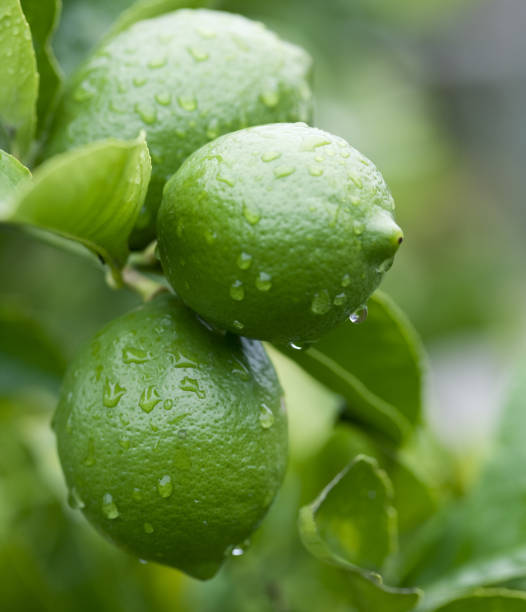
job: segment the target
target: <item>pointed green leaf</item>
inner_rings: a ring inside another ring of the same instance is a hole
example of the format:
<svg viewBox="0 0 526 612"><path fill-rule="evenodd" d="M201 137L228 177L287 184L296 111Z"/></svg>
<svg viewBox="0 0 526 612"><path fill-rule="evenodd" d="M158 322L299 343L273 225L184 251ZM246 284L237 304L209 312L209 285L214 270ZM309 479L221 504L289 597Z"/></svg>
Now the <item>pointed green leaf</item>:
<svg viewBox="0 0 526 612"><path fill-rule="evenodd" d="M420 418L422 403L423 351L419 340L413 328L395 304L384 293L376 292L370 299L368 305L368 319L360 326L348 322L331 331L312 347L305 351L288 350L287 354L313 376L346 399L348 413L355 419L369 427L382 433L397 443L401 442Z"/></svg>
<svg viewBox="0 0 526 612"><path fill-rule="evenodd" d="M38 123L37 128L37 136L41 135L54 108L62 81L61 71L51 46L51 40L59 18L60 10L60 0L21 0L22 9L31 29L38 70L40 78L37 108Z"/></svg>
<svg viewBox="0 0 526 612"><path fill-rule="evenodd" d="M15 158L4 151L0 150L0 217L7 211L8 201L14 192L16 186L25 180L29 179L31 175L28 169Z"/></svg>
<svg viewBox="0 0 526 612"><path fill-rule="evenodd" d="M111 139L94 143L51 158L36 170L31 181L23 185L10 203L10 210L3 220L49 231L82 244L104 259L113 270L118 270L125 263L128 253L128 237L132 229L145 196L150 175L151 163L143 134L135 141L122 141Z"/></svg>
<svg viewBox="0 0 526 612"><path fill-rule="evenodd" d="M105 37L104 41L114 36L120 32L126 29L138 21L151 18L182 8L194 8L211 7L217 4L217 0L138 0L129 8L123 12Z"/></svg>
<svg viewBox="0 0 526 612"><path fill-rule="evenodd" d="M36 109L39 81L35 54L32 44L30 28L22 11L19 0L3 0L0 7L0 146L7 149L17 157L22 158L27 155L36 128Z"/></svg>
<svg viewBox="0 0 526 612"><path fill-rule="evenodd" d="M419 600L420 592L412 589L397 589L385 586L380 575L375 570L381 567L395 546L396 532L396 512L393 507L391 485L386 473L379 469L375 460L364 456L359 456L329 484L312 504L301 508L299 518L299 528L302 541L307 550L322 561L346 570L349 575L349 584L356 607L362 612L373 610L380 612L403 611L412 610Z"/></svg>
<svg viewBox="0 0 526 612"><path fill-rule="evenodd" d="M503 589L482 589L472 594L462 597L451 602L435 610L434 612L526 612L526 593L522 592Z"/></svg>

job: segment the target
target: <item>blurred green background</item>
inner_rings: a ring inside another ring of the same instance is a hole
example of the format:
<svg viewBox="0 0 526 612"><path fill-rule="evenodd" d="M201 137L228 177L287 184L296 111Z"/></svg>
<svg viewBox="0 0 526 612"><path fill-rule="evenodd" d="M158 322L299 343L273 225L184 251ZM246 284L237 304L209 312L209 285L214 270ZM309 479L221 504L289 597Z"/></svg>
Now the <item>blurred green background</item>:
<svg viewBox="0 0 526 612"><path fill-rule="evenodd" d="M491 431L497 410L526 336L526 286L522 262L526 261L526 172L526 60L526 3L517 0L225 0L218 7L259 19L287 38L306 47L314 58L315 124L344 137L377 164L391 187L406 240L382 287L404 308L423 338L430 357L428 420L440 439L453 450L460 464L479 453ZM286 486L266 522L244 555L232 559L214 580L202 585L173 570L142 563L121 553L98 537L79 514L68 508L49 423L63 365L102 324L138 302L134 295L109 289L99 271L83 260L14 230L0 228L0 609L8 611L72 610L151 611L272 611L351 610L340 576L326 571L302 552L295 529L297 506L311 499L333 474L314 469L339 401L283 358L274 356L289 399L292 457ZM70 73L131 0L64 0L62 19L55 40L55 50L66 73Z"/></svg>

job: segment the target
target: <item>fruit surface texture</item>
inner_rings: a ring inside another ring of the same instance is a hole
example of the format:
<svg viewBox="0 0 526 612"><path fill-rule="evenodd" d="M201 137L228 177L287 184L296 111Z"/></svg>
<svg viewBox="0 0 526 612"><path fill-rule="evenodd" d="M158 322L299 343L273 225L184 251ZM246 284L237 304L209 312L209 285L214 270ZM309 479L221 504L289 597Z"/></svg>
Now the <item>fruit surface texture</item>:
<svg viewBox="0 0 526 612"><path fill-rule="evenodd" d="M341 138L301 123L253 127L223 136L196 151L167 183L158 220L159 249L164 272L179 296L200 315L217 326L250 337L301 346L314 341L360 308L379 284L386 270L390 267L403 235L393 218L394 202L386 184L374 164Z"/></svg>
<svg viewBox="0 0 526 612"><path fill-rule="evenodd" d="M229 334L220 337L205 326L176 297L165 293L143 306L111 322L86 346L68 370L54 421L60 459L69 489L71 505L81 509L90 522L112 541L140 558L170 565L202 580L213 576L233 547L242 543L261 522L283 479L287 453L287 427L281 389L273 368L261 344Z"/></svg>
<svg viewBox="0 0 526 612"><path fill-rule="evenodd" d="M152 178L146 202L131 240L132 246L141 247L154 238L155 217L161 198L164 183L190 153L217 136L248 126L283 121L309 121L311 109L311 94L308 82L311 60L305 51L281 40L262 25L240 16L218 11L186 9L136 23L101 46L73 77L60 104L45 152L47 156L97 140L112 137L127 139L136 137L141 130L145 130L153 164Z"/></svg>

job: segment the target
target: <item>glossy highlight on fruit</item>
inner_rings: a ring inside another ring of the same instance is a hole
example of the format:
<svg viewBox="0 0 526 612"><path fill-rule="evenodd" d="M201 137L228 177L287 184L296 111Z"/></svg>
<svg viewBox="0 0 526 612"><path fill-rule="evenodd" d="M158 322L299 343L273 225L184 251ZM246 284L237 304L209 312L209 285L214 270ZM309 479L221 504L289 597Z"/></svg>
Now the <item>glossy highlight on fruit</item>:
<svg viewBox="0 0 526 612"><path fill-rule="evenodd" d="M155 216L161 200L163 184L191 152L218 136L247 126L282 121L308 121L311 113L311 94L308 82L311 60L304 50L281 40L261 24L230 13L201 9L183 9L154 18L138 22L105 43L73 76L58 109L45 152L49 156L96 140L114 137L125 139L134 138L144 129L153 162L152 178L146 202L130 242L135 249L144 246L155 237Z"/></svg>
<svg viewBox="0 0 526 612"><path fill-rule="evenodd" d="M60 459L70 492L70 505L81 510L97 529L126 550L140 558L170 565L200 579L212 578L233 548L243 542L260 523L281 484L287 460L287 424L278 379L260 342L212 332L172 294L164 293L145 305L109 323L81 352L67 372L54 421Z"/></svg>
<svg viewBox="0 0 526 612"><path fill-rule="evenodd" d="M164 272L178 295L205 319L222 328L247 336L302 347L314 341L362 307L391 264L404 235L393 219L394 202L386 184L374 164L341 138L301 123L258 126L226 135L204 146L192 155L166 185L158 220L159 249Z"/></svg>

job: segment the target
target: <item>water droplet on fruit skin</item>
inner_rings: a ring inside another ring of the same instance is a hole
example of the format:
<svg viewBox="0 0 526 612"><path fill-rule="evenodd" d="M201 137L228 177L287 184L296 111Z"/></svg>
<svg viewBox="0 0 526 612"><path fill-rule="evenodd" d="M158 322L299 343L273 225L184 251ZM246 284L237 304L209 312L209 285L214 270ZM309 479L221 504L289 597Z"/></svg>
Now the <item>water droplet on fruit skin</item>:
<svg viewBox="0 0 526 612"><path fill-rule="evenodd" d="M268 107L268 108L272 108L276 107L279 103L280 96L279 95L279 91L276 89L267 89L260 94L260 98L264 105Z"/></svg>
<svg viewBox="0 0 526 612"><path fill-rule="evenodd" d="M350 322L354 324L358 324L362 323L367 319L368 311L367 306L362 306L352 313L349 317Z"/></svg>
<svg viewBox="0 0 526 612"><path fill-rule="evenodd" d="M128 450L130 445L130 443L129 439L123 436L119 439L119 443L120 447L124 449L124 450Z"/></svg>
<svg viewBox="0 0 526 612"><path fill-rule="evenodd" d="M203 27L198 27L200 28L196 28L196 32L204 39L210 39L215 38L216 34L213 30Z"/></svg>
<svg viewBox="0 0 526 612"><path fill-rule="evenodd" d="M233 300L237 301L241 301L244 299L245 293L242 281L237 280L232 283L230 290L230 296Z"/></svg>
<svg viewBox="0 0 526 612"><path fill-rule="evenodd" d="M184 110L191 112L197 110L197 100L192 96L179 96L177 99L179 106Z"/></svg>
<svg viewBox="0 0 526 612"><path fill-rule="evenodd" d="M252 225L256 225L260 219L260 215L258 211L254 208L249 206L245 203L243 207L243 214L246 220Z"/></svg>
<svg viewBox="0 0 526 612"><path fill-rule="evenodd" d="M244 328L245 327L243 323L237 320L234 320L232 323L232 327L238 331L242 331Z"/></svg>
<svg viewBox="0 0 526 612"><path fill-rule="evenodd" d="M301 351L305 350L304 347L299 344L295 343L291 341L288 346L292 349L297 351Z"/></svg>
<svg viewBox="0 0 526 612"><path fill-rule="evenodd" d="M165 66L167 62L167 59L165 55L154 58L148 62L148 67L154 69L160 68Z"/></svg>
<svg viewBox="0 0 526 612"><path fill-rule="evenodd" d="M161 105L166 106L170 105L172 98L171 94L168 92L160 92L155 95L155 100Z"/></svg>
<svg viewBox="0 0 526 612"><path fill-rule="evenodd" d="M340 306L344 304L346 300L346 296L345 293L341 293L336 295L333 301L333 304L336 306Z"/></svg>
<svg viewBox="0 0 526 612"><path fill-rule="evenodd" d="M204 50L197 47L192 46L187 49L189 53L193 58L196 62L201 62L205 61L209 58L209 54L205 51Z"/></svg>
<svg viewBox="0 0 526 612"><path fill-rule="evenodd" d="M262 428L267 429L271 428L274 422L274 416L270 408L266 404L262 403L260 406L259 421Z"/></svg>
<svg viewBox="0 0 526 612"><path fill-rule="evenodd" d="M102 506L102 511L106 518L110 520L114 520L119 517L119 512L111 494L107 493L103 495Z"/></svg>
<svg viewBox="0 0 526 612"><path fill-rule="evenodd" d="M314 314L319 315L324 315L330 310L331 306L331 302L330 297L328 291L324 289L316 293L313 298L311 305L311 310Z"/></svg>
<svg viewBox="0 0 526 612"><path fill-rule="evenodd" d="M255 282L256 287L259 291L266 292L270 290L272 286L272 277L268 274L264 272L260 272Z"/></svg>
<svg viewBox="0 0 526 612"><path fill-rule="evenodd" d="M158 481L157 488L159 495L163 498L167 498L171 496L173 492L173 486L171 477L168 475L163 475Z"/></svg>
<svg viewBox="0 0 526 612"><path fill-rule="evenodd" d="M76 487L72 487L68 495L68 504L71 508L75 510L84 508L85 504L77 490Z"/></svg>
<svg viewBox="0 0 526 612"><path fill-rule="evenodd" d="M296 170L294 167L290 166L278 166L274 171L274 176L277 178L284 178L289 176L295 172Z"/></svg>
<svg viewBox="0 0 526 612"><path fill-rule="evenodd" d="M341 282L341 286L344 287L348 287L351 283L351 278L349 274L345 274L342 278Z"/></svg>
<svg viewBox="0 0 526 612"><path fill-rule="evenodd" d="M152 534L154 531L154 529L151 523L145 522L143 526L145 534Z"/></svg>
<svg viewBox="0 0 526 612"><path fill-rule="evenodd" d="M90 439L89 437L88 444L87 454L83 464L89 467L93 466L95 464L94 447L94 441L91 437Z"/></svg>
<svg viewBox="0 0 526 612"><path fill-rule="evenodd" d="M184 377L180 383L179 387L183 390L191 392L197 395L201 399L205 399L206 393L200 388L199 383L196 379L189 377Z"/></svg>
<svg viewBox="0 0 526 612"><path fill-rule="evenodd" d="M264 162L270 162L275 160L281 157L281 153L276 151L268 151L261 155L261 160Z"/></svg>
<svg viewBox="0 0 526 612"><path fill-rule="evenodd" d="M156 109L151 104L145 103L139 103L135 105L135 110L144 123L151 125L155 123L157 119Z"/></svg>
<svg viewBox="0 0 526 612"><path fill-rule="evenodd" d="M252 257L251 255L244 252L241 252L237 259L237 265L240 269L244 270L249 269L252 263Z"/></svg>
<svg viewBox="0 0 526 612"><path fill-rule="evenodd" d="M139 400L139 405L142 410L147 413L150 413L161 400L156 388L154 386L150 386L144 389Z"/></svg>
<svg viewBox="0 0 526 612"><path fill-rule="evenodd" d="M318 166L310 166L308 169L310 175L316 177L318 177L322 175L323 173L323 168L322 168Z"/></svg>
<svg viewBox="0 0 526 612"><path fill-rule="evenodd" d="M216 180L217 180L226 184L232 188L235 184L234 180L228 175L223 172L221 172L216 175Z"/></svg>
<svg viewBox="0 0 526 612"><path fill-rule="evenodd" d="M139 364L145 363L151 359L150 353L141 349L133 347L124 347L122 354L124 363L128 364L132 363Z"/></svg>
<svg viewBox="0 0 526 612"><path fill-rule="evenodd" d="M244 550L241 547L237 546L233 548L231 552L232 556L239 557L237 556L241 556L244 554Z"/></svg>
<svg viewBox="0 0 526 612"><path fill-rule="evenodd" d="M353 224L353 231L355 235L360 235L363 233L364 229L364 225L363 223L359 221L355 221Z"/></svg>
<svg viewBox="0 0 526 612"><path fill-rule="evenodd" d="M142 87L146 82L146 78L142 77L137 77L137 76L132 79L134 86L138 87Z"/></svg>
<svg viewBox="0 0 526 612"><path fill-rule="evenodd" d="M163 408L166 410L170 410L172 409L174 404L172 399L166 399L163 403Z"/></svg>

